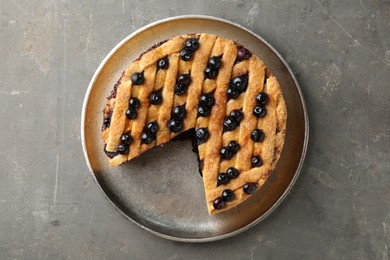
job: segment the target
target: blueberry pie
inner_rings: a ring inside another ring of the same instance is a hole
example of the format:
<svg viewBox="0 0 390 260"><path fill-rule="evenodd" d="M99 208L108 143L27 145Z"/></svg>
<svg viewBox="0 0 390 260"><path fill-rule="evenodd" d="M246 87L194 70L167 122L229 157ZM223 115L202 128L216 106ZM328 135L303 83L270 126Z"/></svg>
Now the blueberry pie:
<svg viewBox="0 0 390 260"><path fill-rule="evenodd" d="M244 201L264 184L275 167L282 150L285 137L287 113L285 103L278 81L259 58L241 45L231 40L211 34L189 34L171 38L154 46L144 53L127 68L115 85L104 109L102 132L105 152L110 165L115 167L138 156L155 146L160 145L171 140L189 129L194 129L193 137L196 141L199 163L203 178L208 210L211 215L231 208Z"/></svg>

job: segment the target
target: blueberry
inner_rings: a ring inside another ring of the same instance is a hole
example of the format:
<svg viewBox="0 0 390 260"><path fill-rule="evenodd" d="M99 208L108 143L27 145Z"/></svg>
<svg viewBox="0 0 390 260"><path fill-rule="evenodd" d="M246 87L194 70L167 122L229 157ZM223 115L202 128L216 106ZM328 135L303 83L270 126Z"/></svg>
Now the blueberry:
<svg viewBox="0 0 390 260"><path fill-rule="evenodd" d="M191 83L191 78L189 74L181 74L177 79L177 83L174 88L174 93L179 96L183 95L186 91L188 87Z"/></svg>
<svg viewBox="0 0 390 260"><path fill-rule="evenodd" d="M179 84L176 84L174 87L174 93L179 96L183 95L186 91L187 89L188 88L184 86Z"/></svg>
<svg viewBox="0 0 390 260"><path fill-rule="evenodd" d="M253 194L256 190L256 183L250 182L251 183L246 183L243 187L243 191L247 194Z"/></svg>
<svg viewBox="0 0 390 260"><path fill-rule="evenodd" d="M230 117L225 118L223 125L224 132L225 131L232 131L237 128L238 124L237 123L233 118L229 116Z"/></svg>
<svg viewBox="0 0 390 260"><path fill-rule="evenodd" d="M240 76L233 79L230 84L230 87L242 93L243 92L246 90L248 84L248 80L246 75L242 76Z"/></svg>
<svg viewBox="0 0 390 260"><path fill-rule="evenodd" d="M258 129L251 131L251 139L255 142L259 142L263 141L265 136L262 130Z"/></svg>
<svg viewBox="0 0 390 260"><path fill-rule="evenodd" d="M171 132L177 133L181 131L183 129L184 125L183 126L183 121L174 119L171 119L169 122L168 126Z"/></svg>
<svg viewBox="0 0 390 260"><path fill-rule="evenodd" d="M263 106L258 106L260 105L256 106L253 110L253 114L258 118L263 117L266 115L266 108Z"/></svg>
<svg viewBox="0 0 390 260"><path fill-rule="evenodd" d="M233 88L229 88L227 91L227 95L229 99L236 99L240 96L240 92Z"/></svg>
<svg viewBox="0 0 390 260"><path fill-rule="evenodd" d="M141 85L144 81L144 76L143 72L141 73L135 73L131 76L131 80L133 83L133 84L137 85Z"/></svg>
<svg viewBox="0 0 390 260"><path fill-rule="evenodd" d="M222 210L220 209L224 208L225 204L225 202L222 197L219 197L215 199L213 203L213 205L214 209L218 210Z"/></svg>
<svg viewBox="0 0 390 260"><path fill-rule="evenodd" d="M157 105L161 104L163 99L162 98L162 90L159 90L152 92L149 99L151 104L156 105Z"/></svg>
<svg viewBox="0 0 390 260"><path fill-rule="evenodd" d="M229 179L226 173L220 173L217 178L218 184L227 184L229 181Z"/></svg>
<svg viewBox="0 0 390 260"><path fill-rule="evenodd" d="M200 97L200 104L206 107L210 108L215 104L215 100L213 95L210 93L206 94L202 94Z"/></svg>
<svg viewBox="0 0 390 260"><path fill-rule="evenodd" d="M140 106L140 102L138 98L134 97L130 99L129 102L129 108L138 109Z"/></svg>
<svg viewBox="0 0 390 260"><path fill-rule="evenodd" d="M198 146L199 145L203 143L207 140L209 136L209 132L208 132L207 128L199 128L196 132L195 134L198 142Z"/></svg>
<svg viewBox="0 0 390 260"><path fill-rule="evenodd" d="M181 85L185 87L188 87L191 83L192 82L191 78L189 74L180 74L178 78L177 79L177 84Z"/></svg>
<svg viewBox="0 0 390 260"><path fill-rule="evenodd" d="M230 112L230 117L231 117L236 121L239 123L243 120L244 116L242 111L238 109L236 109Z"/></svg>
<svg viewBox="0 0 390 260"><path fill-rule="evenodd" d="M149 133L145 132L143 134L142 132L141 139L141 143L144 144L149 144L153 142L155 138L155 136Z"/></svg>
<svg viewBox="0 0 390 260"><path fill-rule="evenodd" d="M240 146L238 142L233 140L234 141L230 141L228 145L228 149L233 153L235 154L239 150Z"/></svg>
<svg viewBox="0 0 390 260"><path fill-rule="evenodd" d="M262 160L259 156L256 156L252 157L251 161L251 165L253 168L256 167L260 167L262 164Z"/></svg>
<svg viewBox="0 0 390 260"><path fill-rule="evenodd" d="M129 134L125 134L127 133L123 134L122 133L121 139L121 143L124 145L129 146L132 142L133 139L131 135Z"/></svg>
<svg viewBox="0 0 390 260"><path fill-rule="evenodd" d="M172 118L180 120L183 120L185 118L186 114L186 110L184 106L184 105L182 106L176 106L172 111Z"/></svg>
<svg viewBox="0 0 390 260"><path fill-rule="evenodd" d="M112 111L109 111L109 113L104 118L102 130L103 130L110 127L111 119L112 115Z"/></svg>
<svg viewBox="0 0 390 260"><path fill-rule="evenodd" d="M237 60L239 60L240 61L249 59L251 56L251 55L250 51L243 47L241 47L238 49L237 56Z"/></svg>
<svg viewBox="0 0 390 260"><path fill-rule="evenodd" d="M204 74L206 78L211 79L215 79L218 75L218 70L213 68L207 67L206 68L204 71Z"/></svg>
<svg viewBox="0 0 390 260"><path fill-rule="evenodd" d="M110 118L105 118L103 122L103 129L109 128L110 126Z"/></svg>
<svg viewBox="0 0 390 260"><path fill-rule="evenodd" d="M225 189L222 193L222 197L224 201L228 202L234 200L235 196L232 190L228 189Z"/></svg>
<svg viewBox="0 0 390 260"><path fill-rule="evenodd" d="M104 151L107 156L108 157L112 159L113 158L119 153L117 152L108 152L106 149L106 144L104 147Z"/></svg>
<svg viewBox="0 0 390 260"><path fill-rule="evenodd" d="M180 56L183 61L188 61L192 58L192 54L193 54L190 50L184 49L182 49L180 53Z"/></svg>
<svg viewBox="0 0 390 260"><path fill-rule="evenodd" d="M190 38L192 39L188 39L185 43L185 49L186 49L193 52L194 51L196 51L199 47L199 40L196 38Z"/></svg>
<svg viewBox="0 0 390 260"><path fill-rule="evenodd" d="M169 61L167 57L163 57L165 58L160 59L157 64L158 69L167 69L169 66Z"/></svg>
<svg viewBox="0 0 390 260"><path fill-rule="evenodd" d="M146 132L151 134L154 135L158 132L159 128L159 126L157 122L155 121L148 123L145 129Z"/></svg>
<svg viewBox="0 0 390 260"><path fill-rule="evenodd" d="M214 56L209 59L208 64L207 66L211 68L219 70L218 69L221 67L222 63L221 58L216 56Z"/></svg>
<svg viewBox="0 0 390 260"><path fill-rule="evenodd" d="M135 109L131 108L127 110L126 111L126 117L129 119L133 119L137 117L137 111Z"/></svg>
<svg viewBox="0 0 390 260"><path fill-rule="evenodd" d="M225 160L229 160L233 157L234 153L228 148L226 147L222 147L221 152L220 150L221 159Z"/></svg>
<svg viewBox="0 0 390 260"><path fill-rule="evenodd" d="M211 111L211 109L207 107L201 105L201 106L198 107L198 116L204 117L208 117L210 115Z"/></svg>
<svg viewBox="0 0 390 260"><path fill-rule="evenodd" d="M118 146L117 151L119 154L128 154L129 151L128 146L122 144Z"/></svg>
<svg viewBox="0 0 390 260"><path fill-rule="evenodd" d="M261 93L257 94L256 99L256 101L258 105L262 105L263 106L267 104L269 98L267 94L268 93L263 92L259 92Z"/></svg>
<svg viewBox="0 0 390 260"><path fill-rule="evenodd" d="M231 167L227 169L226 174L227 174L229 179L234 179L238 177L239 173L237 169L233 167Z"/></svg>

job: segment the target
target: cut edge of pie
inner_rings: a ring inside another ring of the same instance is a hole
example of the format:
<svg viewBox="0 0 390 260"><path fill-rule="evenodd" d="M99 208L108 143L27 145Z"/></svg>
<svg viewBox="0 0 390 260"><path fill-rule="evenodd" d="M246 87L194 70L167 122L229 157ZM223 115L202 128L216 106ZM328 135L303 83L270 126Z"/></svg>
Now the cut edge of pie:
<svg viewBox="0 0 390 260"><path fill-rule="evenodd" d="M151 148L169 141L186 130L195 128L198 141L198 154L202 170L208 211L211 214L222 212L239 204L248 198L257 190L261 188L275 168L281 154L285 139L287 115L286 105L277 79L257 56L250 52L241 45L229 39L210 34L199 33L176 36L160 43L147 50L124 71L108 98L103 113L102 137L106 154L110 165L115 167L138 156Z"/></svg>

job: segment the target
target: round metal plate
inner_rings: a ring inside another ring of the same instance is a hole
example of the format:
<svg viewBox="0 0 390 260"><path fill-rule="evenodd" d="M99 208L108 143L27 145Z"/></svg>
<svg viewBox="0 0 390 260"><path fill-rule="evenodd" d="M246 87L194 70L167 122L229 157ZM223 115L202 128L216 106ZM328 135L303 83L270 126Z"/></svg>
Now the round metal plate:
<svg viewBox="0 0 390 260"><path fill-rule="evenodd" d="M128 219L145 229L159 236L177 241L196 242L212 241L235 235L251 227L262 220L276 208L291 188L299 173L305 154L308 138L308 121L304 101L296 79L286 63L276 51L262 38L239 25L222 19L205 16L181 16L155 22L138 30L119 43L107 56L99 66L91 81L85 97L82 113L81 126L82 143L86 160L91 173L97 184L116 208ZM169 143L151 150L139 157L117 168L111 168L106 160L101 139L102 109L114 84L128 65L141 53L156 43L176 35L195 32L211 33L229 38L242 44L261 58L279 80L287 104L288 116L286 140L284 149L276 169L264 186L251 198L237 207L224 213L209 216L206 207L202 180L198 172L196 156L192 151L190 141L178 141Z"/></svg>

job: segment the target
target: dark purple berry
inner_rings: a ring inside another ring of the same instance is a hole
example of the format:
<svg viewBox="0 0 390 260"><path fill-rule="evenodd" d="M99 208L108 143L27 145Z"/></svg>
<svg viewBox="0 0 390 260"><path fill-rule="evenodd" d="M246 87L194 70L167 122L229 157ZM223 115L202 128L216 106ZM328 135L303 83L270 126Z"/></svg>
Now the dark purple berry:
<svg viewBox="0 0 390 260"><path fill-rule="evenodd" d="M154 135L150 133L144 132L143 134L142 132L141 139L141 143L144 144L149 144L153 142L155 138L155 135Z"/></svg>
<svg viewBox="0 0 390 260"><path fill-rule="evenodd" d="M234 141L230 141L228 145L228 149L233 153L235 154L239 150L240 146L238 142L233 140Z"/></svg>
<svg viewBox="0 0 390 260"><path fill-rule="evenodd" d="M204 74L206 78L211 79L215 79L218 75L218 70L213 68L207 67L206 68L204 71Z"/></svg>
<svg viewBox="0 0 390 260"><path fill-rule="evenodd" d="M109 111L109 112L104 118L102 129L102 131L105 130L105 129L110 127L111 119L112 115L112 111Z"/></svg>
<svg viewBox="0 0 390 260"><path fill-rule="evenodd" d="M177 84L184 86L184 87L188 87L191 83L191 78L189 74L181 74L177 79Z"/></svg>
<svg viewBox="0 0 390 260"><path fill-rule="evenodd" d="M186 91L187 89L188 88L184 86L179 84L176 84L174 87L174 93L179 96L183 95Z"/></svg>
<svg viewBox="0 0 390 260"><path fill-rule="evenodd" d="M217 56L214 56L209 59L208 64L207 66L214 69L218 70L221 67L222 63L221 58Z"/></svg>
<svg viewBox="0 0 390 260"><path fill-rule="evenodd" d="M122 144L118 146L117 151L119 154L128 154L129 151L128 146Z"/></svg>
<svg viewBox="0 0 390 260"><path fill-rule="evenodd" d="M207 107L203 106L199 106L198 109L198 116L204 117L208 117L210 115L211 111L211 109Z"/></svg>
<svg viewBox="0 0 390 260"><path fill-rule="evenodd" d="M263 141L265 136L262 130L258 129L251 131L251 139L255 142L259 142Z"/></svg>
<svg viewBox="0 0 390 260"><path fill-rule="evenodd" d="M113 158L119 153L117 152L108 152L106 149L106 144L104 147L104 151L107 156L108 157L112 159Z"/></svg>
<svg viewBox="0 0 390 260"><path fill-rule="evenodd" d="M243 191L247 194L253 194L256 190L256 183L250 182L251 183L246 183L243 187Z"/></svg>
<svg viewBox="0 0 390 260"><path fill-rule="evenodd" d="M213 105L214 107L215 101L214 96L210 93L206 94L202 94L200 97L200 104L206 107L211 108Z"/></svg>
<svg viewBox="0 0 390 260"><path fill-rule="evenodd" d="M141 85L144 81L144 76L143 72L141 73L135 73L131 76L131 80L133 83L133 84L137 85Z"/></svg>
<svg viewBox="0 0 390 260"><path fill-rule="evenodd" d="M229 181L229 179L226 173L220 173L217 178L218 184L227 184Z"/></svg>
<svg viewBox="0 0 390 260"><path fill-rule="evenodd" d="M228 148L226 147L222 147L220 153L222 161L223 160L229 160L233 157L234 153Z"/></svg>
<svg viewBox="0 0 390 260"><path fill-rule="evenodd" d="M237 99L240 95L241 93L235 89L233 88L229 88L227 91L227 95L229 99Z"/></svg>
<svg viewBox="0 0 390 260"><path fill-rule="evenodd" d="M163 57L165 58L160 59L157 64L158 69L167 69L169 66L169 61L167 57Z"/></svg>
<svg viewBox="0 0 390 260"><path fill-rule="evenodd" d="M239 60L240 61L249 59L251 56L251 55L250 51L243 47L241 47L238 49L237 56L237 60Z"/></svg>
<svg viewBox="0 0 390 260"><path fill-rule="evenodd" d="M266 114L266 108L262 106L257 105L259 106L257 106L253 109L253 113L257 118L264 117Z"/></svg>
<svg viewBox="0 0 390 260"><path fill-rule="evenodd" d="M252 156L251 163L252 168L256 167L260 167L262 164L262 159L258 156L254 156L253 158Z"/></svg>
<svg viewBox="0 0 390 260"><path fill-rule="evenodd" d="M222 197L219 197L215 199L213 203L213 205L214 209L218 210L222 210L220 209L224 208L225 204L225 202Z"/></svg>
<svg viewBox="0 0 390 260"><path fill-rule="evenodd" d="M197 142L198 140L198 145L202 144L203 143L207 140L209 136L209 132L208 132L207 128L200 128L196 131L195 135L196 135Z"/></svg>
<svg viewBox="0 0 390 260"><path fill-rule="evenodd" d="M225 131L232 131L237 128L238 125L236 120L231 117L230 116L226 118L225 119L223 125L224 132Z"/></svg>
<svg viewBox="0 0 390 260"><path fill-rule="evenodd" d="M176 106L172 111L172 118L179 120L183 120L185 118L186 114L186 110L184 106L184 105L182 106Z"/></svg>
<svg viewBox="0 0 390 260"><path fill-rule="evenodd" d="M239 173L237 169L233 167L231 167L227 169L226 174L227 174L229 179L234 179L238 177Z"/></svg>
<svg viewBox="0 0 390 260"><path fill-rule="evenodd" d="M186 49L192 52L195 51L199 48L199 40L196 38L190 38L192 39L188 39L185 43L185 49Z"/></svg>
<svg viewBox="0 0 390 260"><path fill-rule="evenodd" d="M230 116L231 117L236 121L239 123L243 120L244 116L242 111L238 109L234 109L236 110L231 111Z"/></svg>
<svg viewBox="0 0 390 260"><path fill-rule="evenodd" d="M242 93L243 92L246 90L248 84L248 80L247 75L243 75L245 76L240 76L233 79L230 84L230 87Z"/></svg>
<svg viewBox="0 0 390 260"><path fill-rule="evenodd" d="M110 126L110 118L105 118L103 122L103 129L109 128Z"/></svg>
<svg viewBox="0 0 390 260"><path fill-rule="evenodd" d="M228 189L225 189L222 193L222 197L224 201L229 202L233 200L234 200L235 196L232 190Z"/></svg>
<svg viewBox="0 0 390 260"><path fill-rule="evenodd" d="M163 100L162 95L162 90L158 90L153 92L152 92L149 99L150 103L150 104L154 105L158 105L162 103Z"/></svg>
<svg viewBox="0 0 390 260"><path fill-rule="evenodd" d="M269 98L267 94L268 93L263 92L259 92L261 93L257 94L256 99L257 104L263 106L267 104Z"/></svg>
<svg viewBox="0 0 390 260"><path fill-rule="evenodd" d="M132 142L133 139L131 135L129 134L125 134L127 133L123 134L122 133L121 139L121 143L124 145L129 146Z"/></svg>
<svg viewBox="0 0 390 260"><path fill-rule="evenodd" d="M145 126L145 130L146 132L151 134L154 135L158 132L159 128L159 126L157 122L155 121L148 123L146 127Z"/></svg>
<svg viewBox="0 0 390 260"><path fill-rule="evenodd" d="M133 119L137 117L137 111L135 109L131 108L127 110L126 111L126 117L129 119Z"/></svg>
<svg viewBox="0 0 390 260"><path fill-rule="evenodd" d="M180 56L183 61L189 61L192 57L193 53L189 50L185 49L182 49L180 53Z"/></svg>
<svg viewBox="0 0 390 260"><path fill-rule="evenodd" d="M130 99L129 102L129 108L138 109L140 106L140 100L138 98L134 97Z"/></svg>
<svg viewBox="0 0 390 260"><path fill-rule="evenodd" d="M184 125L182 120L171 119L169 122L168 126L171 132L177 133L181 131L182 129L183 131Z"/></svg>

